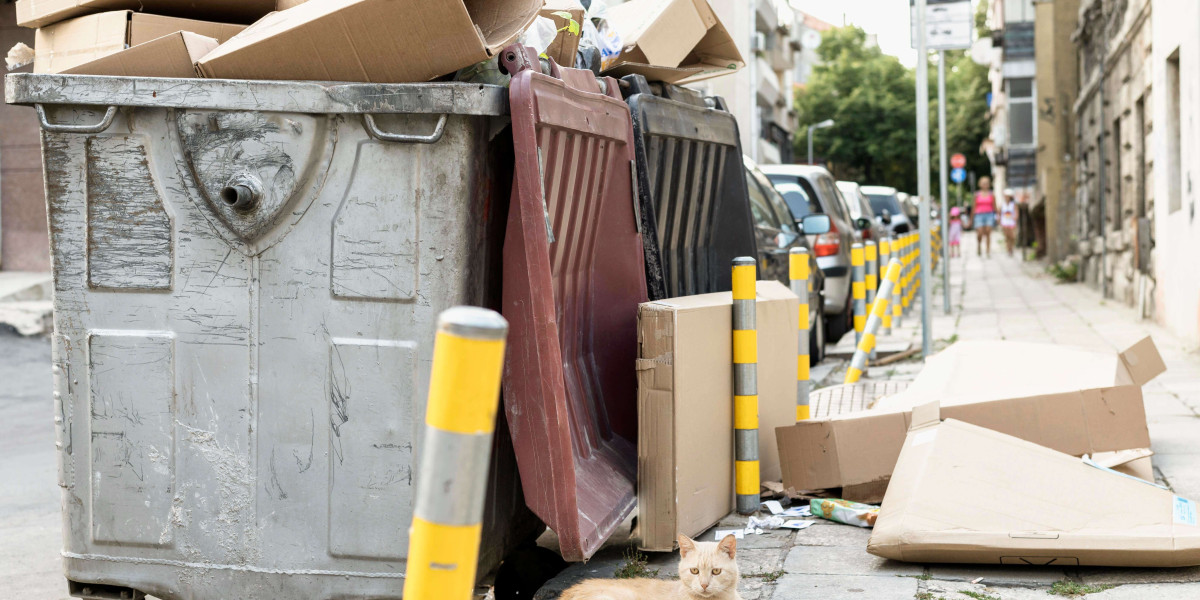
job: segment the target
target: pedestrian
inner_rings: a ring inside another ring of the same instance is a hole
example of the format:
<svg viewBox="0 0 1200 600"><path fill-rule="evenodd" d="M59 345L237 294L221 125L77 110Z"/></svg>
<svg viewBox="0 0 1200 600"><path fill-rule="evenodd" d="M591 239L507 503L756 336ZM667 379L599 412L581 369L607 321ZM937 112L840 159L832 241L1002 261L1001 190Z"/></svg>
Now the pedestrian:
<svg viewBox="0 0 1200 600"><path fill-rule="evenodd" d="M950 215L948 227L948 236L950 247L950 256L953 258L961 258L961 252L960 244L963 228L963 224L961 216L961 210L958 206L950 208Z"/></svg>
<svg viewBox="0 0 1200 600"><path fill-rule="evenodd" d="M1008 256L1013 256L1014 252L1017 221L1017 204L1011 194L1007 194L1000 213L1000 225L1004 239Z"/></svg>
<svg viewBox="0 0 1200 600"><path fill-rule="evenodd" d="M989 177L985 176L979 179L980 190L976 194L974 200L974 211L973 222L978 236L977 255L983 256L985 247L987 255L990 259L990 235L996 224L996 212L997 204L995 196L991 189L991 181Z"/></svg>

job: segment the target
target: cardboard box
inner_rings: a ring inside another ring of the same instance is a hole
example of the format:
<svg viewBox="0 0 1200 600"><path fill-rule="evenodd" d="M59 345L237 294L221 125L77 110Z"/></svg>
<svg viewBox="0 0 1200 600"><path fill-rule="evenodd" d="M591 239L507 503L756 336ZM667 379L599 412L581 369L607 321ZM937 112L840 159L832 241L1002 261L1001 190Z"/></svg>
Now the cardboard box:
<svg viewBox="0 0 1200 600"><path fill-rule="evenodd" d="M298 0L283 0L277 5L276 0L204 0L200 1L160 0L17 0L16 5L17 24L26 27L42 27L71 18L101 12L121 10L139 11L159 15L231 23L250 24L273 10L281 10Z"/></svg>
<svg viewBox="0 0 1200 600"><path fill-rule="evenodd" d="M535 18L543 0L324 0L302 4L265 17L236 37L199 60L199 68L206 77L244 79L342 81L388 83L427 81L485 60L516 38Z"/></svg>
<svg viewBox="0 0 1200 600"><path fill-rule="evenodd" d="M128 11L113 11L73 19L39 29L35 35L35 73L61 73L93 61L180 31L184 31L215 39L220 42L230 39L245 28L245 26L160 16Z"/></svg>
<svg viewBox="0 0 1200 600"><path fill-rule="evenodd" d="M606 16L607 22L621 37L622 51L610 64L606 64L602 74L618 78L630 74L641 74L651 81L686 83L710 78L734 72L745 65L735 43L706 0L634 0L609 8Z"/></svg>
<svg viewBox="0 0 1200 600"><path fill-rule="evenodd" d="M557 35L544 54L561 66L574 67L576 55L580 41L585 10L577 0L548 0L545 6L538 15L551 19L555 24Z"/></svg>
<svg viewBox="0 0 1200 600"><path fill-rule="evenodd" d="M179 31L63 71L68 74L150 77L191 78L198 76L195 66L195 61L218 46L217 39L183 31Z"/></svg>
<svg viewBox="0 0 1200 600"><path fill-rule="evenodd" d="M864 502L880 501L910 425L911 408L932 401L941 401L943 415L1025 439L1074 456L1151 447L1140 386L1166 369L1153 343L1148 337L1120 354L1077 350L1061 346L1003 342L960 342L928 360L924 369L904 392L881 400L871 410L806 421L778 430L784 485L799 490L842 488L841 497Z"/></svg>
<svg viewBox="0 0 1200 600"><path fill-rule="evenodd" d="M1174 567L1200 565L1200 535L1196 503L1149 483L1084 463L1079 459L1024 440L956 420L937 423L935 407L932 420L913 419L919 425L908 434L869 543L868 552L881 557L912 562L940 562L1070 566Z"/></svg>
<svg viewBox="0 0 1200 600"><path fill-rule="evenodd" d="M640 547L647 550L672 551L677 534L698 535L734 509L733 392L732 359L732 298L729 292L676 298L641 304L639 310L638 404L639 415L638 488ZM780 283L761 280L757 287L758 368L760 473L763 481L778 480L780 469L774 434L776 426L794 422L797 372L796 353L799 299Z"/></svg>

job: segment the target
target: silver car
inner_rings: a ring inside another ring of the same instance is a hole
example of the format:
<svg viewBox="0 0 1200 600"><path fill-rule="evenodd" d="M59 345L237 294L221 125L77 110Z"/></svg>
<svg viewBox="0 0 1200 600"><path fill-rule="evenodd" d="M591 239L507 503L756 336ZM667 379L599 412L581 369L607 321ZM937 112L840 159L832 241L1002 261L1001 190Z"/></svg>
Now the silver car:
<svg viewBox="0 0 1200 600"><path fill-rule="evenodd" d="M761 169L785 200L794 218L799 222L807 215L820 213L830 216L831 226L828 232L809 237L809 245L825 278L825 306L827 342L835 343L852 327L850 257L850 244L862 241L861 233L842 197L831 174L824 167L803 165L762 165Z"/></svg>
<svg viewBox="0 0 1200 600"><path fill-rule="evenodd" d="M870 240L877 243L889 232L878 217L878 212L873 207L859 184L851 181L837 181L837 187L850 211L851 215L855 220L864 219L870 222L870 226L861 230L864 240Z"/></svg>
<svg viewBox="0 0 1200 600"><path fill-rule="evenodd" d="M915 230L906 210L905 204L902 196L908 196L892 187L878 186L864 186L860 189L866 196L877 217L892 235L903 234Z"/></svg>

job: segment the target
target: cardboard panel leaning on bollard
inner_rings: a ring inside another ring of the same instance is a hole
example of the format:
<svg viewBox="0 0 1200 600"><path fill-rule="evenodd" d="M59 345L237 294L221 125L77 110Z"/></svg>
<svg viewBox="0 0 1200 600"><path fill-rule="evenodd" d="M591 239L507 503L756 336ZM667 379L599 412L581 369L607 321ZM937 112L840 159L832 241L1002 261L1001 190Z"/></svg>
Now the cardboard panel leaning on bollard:
<svg viewBox="0 0 1200 600"><path fill-rule="evenodd" d="M758 511L760 486L759 469L757 366L757 341L755 300L756 278L756 259L749 257L740 257L733 260L732 287L732 315L734 378L735 478L736 508L739 514L750 514Z"/></svg>
<svg viewBox="0 0 1200 600"><path fill-rule="evenodd" d="M413 600L470 600L475 582L492 439L497 410L508 323L500 314L483 308L455 307L441 313L435 340L425 427L410 536L408 569L404 585L404 597Z"/></svg>
<svg viewBox="0 0 1200 600"><path fill-rule="evenodd" d="M808 251L804 248L792 248L789 255L790 289L800 300L798 312L797 379L796 421L808 419L810 415L810 404L809 400L810 384L810 339L809 306L807 302L811 266Z"/></svg>

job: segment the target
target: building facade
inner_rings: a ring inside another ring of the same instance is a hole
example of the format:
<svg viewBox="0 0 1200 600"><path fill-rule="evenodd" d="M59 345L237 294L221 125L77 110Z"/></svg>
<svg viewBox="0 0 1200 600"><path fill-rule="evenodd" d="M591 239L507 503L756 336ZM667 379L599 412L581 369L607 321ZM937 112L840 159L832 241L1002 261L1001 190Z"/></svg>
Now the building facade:
<svg viewBox="0 0 1200 600"><path fill-rule="evenodd" d="M1036 67L1034 35L1035 9L1033 0L992 0L988 6L987 23L992 32L993 56L989 71L991 86L991 131L984 147L992 167L993 187L1000 192L1010 191L1018 198L1032 198L1037 179L1036 158L1038 139Z"/></svg>
<svg viewBox="0 0 1200 600"><path fill-rule="evenodd" d="M1149 239L1155 283L1152 299L1153 317L1195 347L1200 344L1200 269L1196 265L1196 257L1200 257L1200 223L1197 219L1196 200L1200 190L1195 187L1200 181L1200 4L1193 0L1154 0L1149 22L1153 36L1153 46L1145 66L1154 91L1147 102L1154 126L1150 147L1154 162L1152 187L1154 201L1146 210L1151 218Z"/></svg>
<svg viewBox="0 0 1200 600"><path fill-rule="evenodd" d="M1149 68L1152 46L1151 0L1085 0L1081 3L1075 34L1080 87L1074 108L1076 160L1076 209L1080 279L1110 297L1137 308L1144 318L1156 314L1155 299L1154 255L1150 241L1155 203L1152 100L1152 72Z"/></svg>
<svg viewBox="0 0 1200 600"><path fill-rule="evenodd" d="M1034 222L1044 223L1044 233L1039 240L1045 256L1053 262L1063 261L1077 252L1075 172L1075 130L1074 109L1078 87L1077 53L1071 38L1076 26L1080 0L1041 0L1035 4L1035 78L1038 143L1036 151L1036 187L1030 198L1030 210Z"/></svg>

